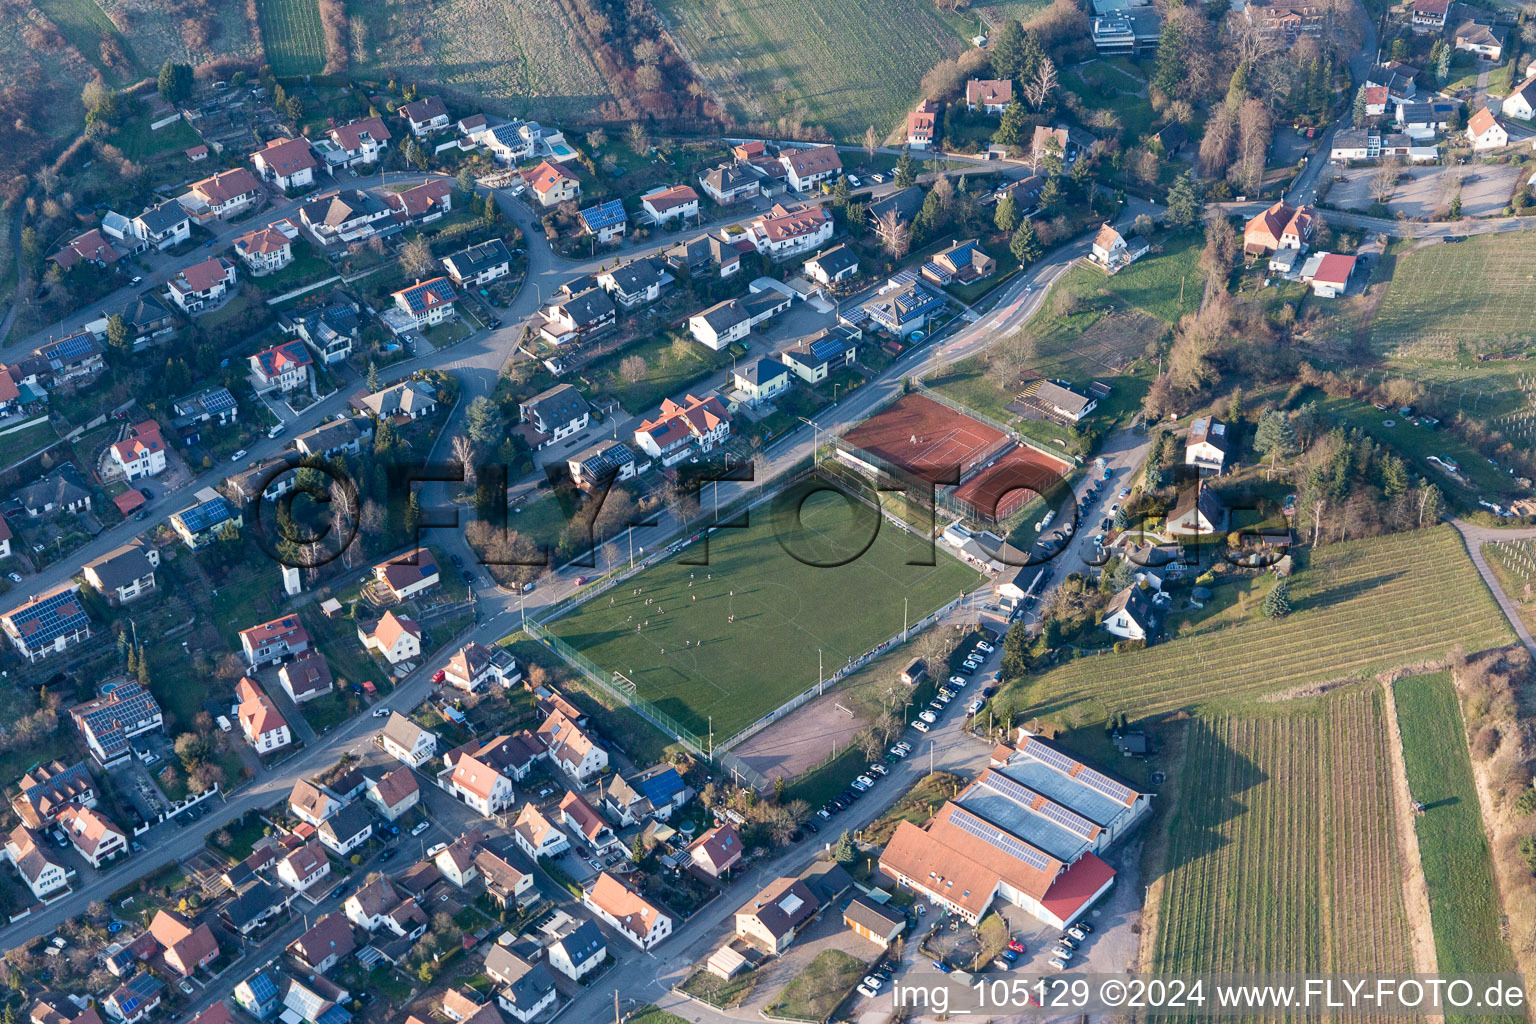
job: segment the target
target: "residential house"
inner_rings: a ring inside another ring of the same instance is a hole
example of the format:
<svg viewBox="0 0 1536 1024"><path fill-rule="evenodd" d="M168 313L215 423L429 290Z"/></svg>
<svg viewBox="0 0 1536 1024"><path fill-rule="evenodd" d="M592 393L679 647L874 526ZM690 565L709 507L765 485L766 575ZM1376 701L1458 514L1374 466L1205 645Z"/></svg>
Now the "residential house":
<svg viewBox="0 0 1536 1024"><path fill-rule="evenodd" d="M1209 536L1226 527L1226 511L1212 489L1198 483L1194 486L1181 489L1174 507L1168 514L1166 522L1166 532L1177 537L1200 536Z"/></svg>
<svg viewBox="0 0 1536 1024"><path fill-rule="evenodd" d="M512 806L515 794L511 780L493 767L471 755L463 755L456 760L450 779L450 791L459 799L479 812L482 816L489 817L502 813Z"/></svg>
<svg viewBox="0 0 1536 1024"><path fill-rule="evenodd" d="M152 291L144 291L131 299L117 311L127 331L129 346L136 351L145 347L173 331L176 323L175 316L162 299ZM111 315L103 309L101 318L87 325L87 329L95 336L104 338Z"/></svg>
<svg viewBox="0 0 1536 1024"><path fill-rule="evenodd" d="M569 841L566 835L546 817L531 803L525 803L514 825L513 838L517 845L531 858L537 859L557 856L569 849Z"/></svg>
<svg viewBox="0 0 1536 1024"><path fill-rule="evenodd" d="M1456 50L1472 53L1481 59L1494 62L1501 61L1508 30L1505 26L1489 24L1478 20L1466 20L1454 30L1453 36L1454 46Z"/></svg>
<svg viewBox="0 0 1536 1024"><path fill-rule="evenodd" d="M269 141L264 148L254 153L251 158L253 166L262 179L275 184L286 191L306 187L314 183L314 173L320 166L306 138L294 139L281 138Z"/></svg>
<svg viewBox="0 0 1536 1024"><path fill-rule="evenodd" d="M67 766L61 761L56 759L35 767L23 775L17 784L17 792L10 797L11 807L26 827L41 828L52 823L64 806L71 803L94 808L97 804L97 796L93 780L87 765L82 761Z"/></svg>
<svg viewBox="0 0 1536 1024"><path fill-rule="evenodd" d="M1411 25L1414 33L1441 33L1446 26L1447 16L1452 0L1413 0L1411 7Z"/></svg>
<svg viewBox="0 0 1536 1024"><path fill-rule="evenodd" d="M1332 162L1341 163L1371 159L1380 154L1380 134L1365 128L1356 129L1337 129L1334 133L1329 157Z"/></svg>
<svg viewBox="0 0 1536 1024"><path fill-rule="evenodd" d="M918 280L900 280L893 278L876 296L861 307L867 318L880 328L899 338L906 338L916 331L926 328L929 320L945 308L946 301Z"/></svg>
<svg viewBox="0 0 1536 1024"><path fill-rule="evenodd" d="M447 684L467 692L477 692L494 683L504 688L509 687L520 681L522 677L515 658L503 648L486 646L477 642L473 642L460 648L450 659L444 670L444 679Z"/></svg>
<svg viewBox="0 0 1536 1024"><path fill-rule="evenodd" d="M581 838L589 849L600 855L618 844L618 838L611 827L591 804L578 794L568 790L559 805L563 824Z"/></svg>
<svg viewBox="0 0 1536 1024"><path fill-rule="evenodd" d="M353 802L346 805L319 825L318 838L324 846L339 856L345 857L362 845L372 836L372 816L361 802Z"/></svg>
<svg viewBox="0 0 1536 1024"><path fill-rule="evenodd" d="M99 268L105 268L121 260L125 254L116 247L95 227L71 239L50 258L63 271L67 272L82 263Z"/></svg>
<svg viewBox="0 0 1536 1024"><path fill-rule="evenodd" d="M749 238L758 252L777 262L785 260L816 250L833 236L834 224L830 215L823 207L805 205L790 207L776 203L770 210L753 221Z"/></svg>
<svg viewBox="0 0 1536 1024"><path fill-rule="evenodd" d="M62 808L56 820L58 825L78 853L94 868L98 869L117 855L126 853L128 846L128 836L109 819L96 810L75 803Z"/></svg>
<svg viewBox="0 0 1536 1024"><path fill-rule="evenodd" d="M38 835L25 825L18 825L10 834L0 855L15 866L34 898L44 902L68 888L69 870L55 859L50 851L43 846Z"/></svg>
<svg viewBox="0 0 1536 1024"><path fill-rule="evenodd" d="M225 479L222 484L232 500L242 505L253 503L259 500L274 501L296 488L297 472L293 460L286 458L269 458L252 464L249 468L235 472Z"/></svg>
<svg viewBox="0 0 1536 1024"><path fill-rule="evenodd" d="M126 481L158 475L167 468L166 448L157 421L147 420L129 428L129 436L108 446L108 454Z"/></svg>
<svg viewBox="0 0 1536 1024"><path fill-rule="evenodd" d="M189 192L177 199L191 218L202 224L215 220L224 220L235 216L254 206L260 196L260 182L250 171L244 167L218 173L189 186Z"/></svg>
<svg viewBox="0 0 1536 1024"><path fill-rule="evenodd" d="M317 828L326 820L339 812L346 802L326 789L302 778L293 785L288 802L289 812L296 818Z"/></svg>
<svg viewBox="0 0 1536 1024"><path fill-rule="evenodd" d="M130 227L134 237L159 251L164 251L190 239L190 216L179 201L172 199L147 208L132 220Z"/></svg>
<svg viewBox="0 0 1536 1024"><path fill-rule="evenodd" d="M81 569L86 581L112 605L117 606L128 603L154 591L156 586L155 571L159 564L159 550L140 540L135 540L85 564Z"/></svg>
<svg viewBox="0 0 1536 1024"><path fill-rule="evenodd" d="M1078 128L1058 125L1054 127L1036 125L1031 140L1031 158L1036 165L1041 164L1054 155L1063 167L1070 166L1081 155L1094 147L1099 140Z"/></svg>
<svg viewBox="0 0 1536 1024"><path fill-rule="evenodd" d="M558 938L546 948L546 957L550 967L574 981L578 981L593 970L600 966L607 955L606 941L595 923L585 919L576 929Z"/></svg>
<svg viewBox="0 0 1536 1024"><path fill-rule="evenodd" d="M623 262L609 269L600 271L596 277L597 285L613 297L619 307L627 311L655 302L660 298L662 288L674 279L666 273L664 261L659 256L653 255Z"/></svg>
<svg viewBox="0 0 1536 1024"><path fill-rule="evenodd" d="M282 982L282 1004L284 1008L279 1017L285 1023L296 1020L300 1024L350 1024L351 1016L344 1006L351 998L350 993L317 974L304 981L286 977Z"/></svg>
<svg viewBox="0 0 1536 1024"><path fill-rule="evenodd" d="M858 256L846 244L839 244L816 254L804 263L804 272L808 278L821 284L830 286L857 275L859 268Z"/></svg>
<svg viewBox="0 0 1536 1024"><path fill-rule="evenodd" d="M30 662L35 662L83 641L92 635L91 621L82 602L78 584L66 583L55 587L0 615L0 629L4 630L14 648Z"/></svg>
<svg viewBox="0 0 1536 1024"><path fill-rule="evenodd" d="M996 270L996 260L984 252L980 247L977 238L955 242L924 264L921 272L923 277L942 287L954 284L968 284L992 276Z"/></svg>
<svg viewBox="0 0 1536 1024"><path fill-rule="evenodd" d="M1430 100L1419 102L1399 101L1396 105L1396 119L1402 131L1415 141L1429 140L1446 131L1450 122L1458 113L1461 104L1445 100Z"/></svg>
<svg viewBox="0 0 1536 1024"><path fill-rule="evenodd" d="M414 898L402 898L393 882L388 877L380 876L368 882L344 902L343 910L348 921L372 934L382 929L400 938L414 940L424 933L428 923L426 915L421 909Z"/></svg>
<svg viewBox="0 0 1536 1024"><path fill-rule="evenodd" d="M452 768L461 756L471 756L517 782L526 778L534 762L548 755L542 739L527 729L508 735L500 735L484 742L473 741L444 754L444 764Z"/></svg>
<svg viewBox="0 0 1536 1024"><path fill-rule="evenodd" d="M687 847L690 866L712 878L719 879L723 877L740 862L743 851L742 841L734 826L728 822L705 831Z"/></svg>
<svg viewBox="0 0 1536 1024"><path fill-rule="evenodd" d="M245 233L235 240L234 249L253 276L262 276L284 268L293 261L292 240L279 229L268 226Z"/></svg>
<svg viewBox="0 0 1536 1024"><path fill-rule="evenodd" d="M813 385L826 379L833 371L852 365L856 359L858 334L849 328L838 326L823 330L781 351L779 360L802 380Z"/></svg>
<svg viewBox="0 0 1536 1024"><path fill-rule="evenodd" d="M627 226L627 215L621 200L609 200L579 211L578 217L581 222L581 230L582 234L595 236L599 244L609 244L624 237Z"/></svg>
<svg viewBox="0 0 1536 1024"><path fill-rule="evenodd" d="M1041 418L1063 423L1077 423L1097 409L1098 398L1080 394L1061 382L1045 380L1037 380L1029 384L1022 393L1022 399L1032 410L1042 414Z"/></svg>
<svg viewBox="0 0 1536 1024"><path fill-rule="evenodd" d="M671 466L682 460L695 447L701 452L709 452L731 434L732 420L718 397L700 398L689 393L681 404L670 399L664 399L658 412L654 417L644 420L634 435L636 443L644 454L661 461L664 466Z"/></svg>
<svg viewBox="0 0 1536 1024"><path fill-rule="evenodd" d="M225 387L215 386L200 390L172 402L173 427L181 437L194 444L201 424L212 423L222 427L237 423L239 413L238 406L232 394Z"/></svg>
<svg viewBox="0 0 1536 1024"><path fill-rule="evenodd" d="M369 779L366 796L387 820L394 821L418 804L420 797L420 788L413 772L407 767L401 767L386 773L377 779Z"/></svg>
<svg viewBox="0 0 1536 1024"><path fill-rule="evenodd" d="M639 456L624 442L612 440L603 440L567 458L567 467L576 486L585 491L601 490L615 483L631 479L649 465L648 461L642 464Z"/></svg>
<svg viewBox="0 0 1536 1024"><path fill-rule="evenodd" d="M324 975L357 949L351 925L343 914L330 913L322 917L307 931L289 945L288 951L297 961L316 974Z"/></svg>
<svg viewBox="0 0 1536 1024"><path fill-rule="evenodd" d="M308 344L318 360L329 366L345 361L352 351L361 334L361 303L344 291L337 289L317 308L280 315L280 324L286 318L286 325Z"/></svg>
<svg viewBox="0 0 1536 1024"><path fill-rule="evenodd" d="M92 755L103 768L110 768L128 759L132 753L130 741L139 735L163 728L163 713L154 696L137 681L130 680L119 684L108 693L70 709L70 714Z"/></svg>
<svg viewBox="0 0 1536 1024"><path fill-rule="evenodd" d="M526 1024L555 1005L557 994L553 978L545 964L541 962L531 962L507 950L510 962L499 967L494 976L503 983L496 991L496 1006L521 1024ZM492 950L487 955L486 975L493 976L490 962L497 950ZM496 1024L496 1022L475 1020L464 1024Z"/></svg>
<svg viewBox="0 0 1536 1024"><path fill-rule="evenodd" d="M233 997L237 1005L259 1021L265 1021L275 1014L281 1001L276 984L268 973L261 971L238 983L233 990Z"/></svg>
<svg viewBox="0 0 1536 1024"><path fill-rule="evenodd" d="M1133 245L1117 230L1106 221L1101 227L1091 246L1091 261L1112 272L1116 272L1145 254L1149 249L1148 242L1138 237Z"/></svg>
<svg viewBox="0 0 1536 1024"><path fill-rule="evenodd" d="M540 163L533 171L524 173L524 179L542 207L549 208L577 198L581 191L580 179L557 163L551 163L547 160Z"/></svg>
<svg viewBox="0 0 1536 1024"><path fill-rule="evenodd" d="M71 466L61 468L43 479L16 489L12 494L29 517L36 518L53 513L74 514L92 509L90 492L79 484Z"/></svg>
<svg viewBox="0 0 1536 1024"><path fill-rule="evenodd" d="M714 235L701 235L665 250L664 257L672 270L691 278L707 276L715 267L714 276L723 279L739 273L741 252L734 244ZM742 243L752 249L756 248L749 243Z"/></svg>
<svg viewBox="0 0 1536 1024"><path fill-rule="evenodd" d="M459 888L464 888L480 876L475 863L475 854L483 837L477 830L462 835L436 854L434 862L447 880Z"/></svg>
<svg viewBox="0 0 1536 1024"><path fill-rule="evenodd" d="M1501 112L1504 116L1529 121L1536 117L1536 76L1528 76L1502 101Z"/></svg>
<svg viewBox="0 0 1536 1024"><path fill-rule="evenodd" d="M227 534L236 533L243 524L243 518L238 510L226 499L210 488L196 491L197 503L172 515L169 521L172 527L189 549L196 550Z"/></svg>
<svg viewBox="0 0 1536 1024"><path fill-rule="evenodd" d="M533 872L514 864L505 857L486 849L481 849L474 855L473 868L484 881L487 894L495 904L503 909L507 909L537 895Z"/></svg>
<svg viewBox="0 0 1536 1024"><path fill-rule="evenodd" d="M1509 143L1509 134L1496 119L1490 109L1486 107L1478 110L1469 120L1466 133L1474 151L1481 151L1501 148Z"/></svg>
<svg viewBox="0 0 1536 1024"><path fill-rule="evenodd" d="M313 361L304 344L297 340L290 340L263 350L249 357L250 379L258 394L276 390L285 394L308 386L310 381L310 371Z"/></svg>
<svg viewBox="0 0 1536 1024"><path fill-rule="evenodd" d="M729 345L747 338L752 328L788 310L792 303L791 296L773 287L738 298L727 299L689 317L690 331L694 339L715 351L721 351Z"/></svg>
<svg viewBox="0 0 1536 1024"><path fill-rule="evenodd" d="M357 405L365 412L381 418L396 418L407 421L413 421L433 413L437 407L437 397L435 389L427 380L412 379L399 382L373 394L363 397Z"/></svg>
<svg viewBox="0 0 1536 1024"><path fill-rule="evenodd" d="M276 919L290 904L296 894L293 890L271 884L263 880L254 880L219 909L219 917L223 923L243 936L249 936L268 922Z"/></svg>
<svg viewBox="0 0 1536 1024"><path fill-rule="evenodd" d="M333 677L325 658L316 652L310 652L281 667L278 673L279 684L294 704L301 704L332 692L334 687Z"/></svg>
<svg viewBox="0 0 1536 1024"><path fill-rule="evenodd" d="M1300 280L1311 285L1314 295L1331 298L1340 296L1346 291L1356 263L1356 257L1340 254L1318 253L1310 257L1300 272Z"/></svg>
<svg viewBox="0 0 1536 1024"><path fill-rule="evenodd" d="M436 754L437 739L435 733L420 726L397 711L392 711L380 734L380 742L385 751L411 767L420 768Z"/></svg>
<svg viewBox="0 0 1536 1024"><path fill-rule="evenodd" d="M687 221L697 219L699 214L699 195L692 187L685 185L674 185L644 194L641 198L641 211L652 224L662 225L674 220Z"/></svg>
<svg viewBox="0 0 1536 1024"><path fill-rule="evenodd" d="M732 369L732 379L735 390L740 393L744 402L750 406L755 407L769 400L790 387L790 379L787 367L780 362L766 356L752 363Z"/></svg>
<svg viewBox="0 0 1536 1024"><path fill-rule="evenodd" d="M415 548L397 555L375 566L372 571L373 578L379 589L389 594L395 602L403 602L440 585L441 577L437 564L431 551L425 548Z"/></svg>
<svg viewBox="0 0 1536 1024"><path fill-rule="evenodd" d="M294 850L279 862L276 871L278 880L299 892L304 892L331 873L331 865L323 847L317 842L312 841Z"/></svg>
<svg viewBox="0 0 1536 1024"><path fill-rule="evenodd" d="M322 148L322 153L329 164L335 167L353 167L363 164L379 163L388 147L392 136L381 117L368 117L352 121L328 131L328 140L331 145Z"/></svg>
<svg viewBox="0 0 1536 1024"><path fill-rule="evenodd" d="M392 611L386 611L371 631L359 625L358 630L359 640L366 649L377 651L390 665L397 665L420 656L422 632L421 627L412 619L397 615Z"/></svg>
<svg viewBox="0 0 1536 1024"><path fill-rule="evenodd" d="M877 903L866 896L861 895L853 898L844 909L843 922L853 932L875 943L882 949L887 949L906 928L906 920L904 914L887 906Z"/></svg>
<svg viewBox="0 0 1536 1024"><path fill-rule="evenodd" d="M89 331L83 330L58 341L51 341L36 348L35 353L47 366L46 376L51 375L54 384L66 383L102 372L105 366L101 347Z"/></svg>
<svg viewBox="0 0 1536 1024"><path fill-rule="evenodd" d="M247 740L259 754L269 754L290 744L292 737L288 724L259 684L248 677L242 677L234 690L237 703L236 716Z"/></svg>
<svg viewBox="0 0 1536 1024"><path fill-rule="evenodd" d="M409 225L424 225L440 219L451 211L456 186L454 182L442 179L428 179L417 185L394 192L387 193L384 197L384 202L391 212L392 220L401 227Z"/></svg>
<svg viewBox="0 0 1536 1024"><path fill-rule="evenodd" d="M145 971L131 976L108 995L103 1002L103 1007L110 1019L121 1024L137 1024L158 1009L163 999L165 985L158 979Z"/></svg>
<svg viewBox="0 0 1536 1024"><path fill-rule="evenodd" d="M398 113L407 124L412 134L423 139L436 132L448 128L451 121L446 106L438 96L428 96L398 107Z"/></svg>
<svg viewBox="0 0 1536 1024"><path fill-rule="evenodd" d="M723 163L702 173L699 178L701 189L718 205L728 205L758 196L760 192L760 182L756 176L740 166L730 163Z"/></svg>
<svg viewBox="0 0 1536 1024"><path fill-rule="evenodd" d="M924 204L926 194L920 186L912 185L870 202L867 208L869 223L882 245L888 246L899 240L898 235L907 235L909 241L909 232L914 219Z"/></svg>
<svg viewBox="0 0 1536 1024"><path fill-rule="evenodd" d="M798 878L782 877L771 882L735 913L735 933L771 955L781 954L791 945L802 927L814 918L821 906L806 884Z"/></svg>
<svg viewBox="0 0 1536 1024"><path fill-rule="evenodd" d="M531 157L537 148L535 142L523 133L524 122L513 122L485 126L474 132L471 138L487 150L495 161L508 166L513 166Z"/></svg>
<svg viewBox="0 0 1536 1024"><path fill-rule="evenodd" d="M906 130L906 144L910 149L922 151L927 149L934 143L937 136L937 118L941 108L937 102L924 98L916 108L907 115Z"/></svg>
<svg viewBox="0 0 1536 1024"><path fill-rule="evenodd" d="M595 286L576 292L567 294L552 301L543 311L546 321L541 327L541 335L553 344L560 345L596 334L615 325L617 318L616 306L606 291Z"/></svg>
<svg viewBox="0 0 1536 1024"><path fill-rule="evenodd" d="M1416 91L1416 78L1419 70L1398 61L1389 61L1384 64L1373 67L1366 77L1365 85L1369 88L1387 88L1390 101L1395 102L1415 99Z"/></svg>
<svg viewBox="0 0 1536 1024"><path fill-rule="evenodd" d="M987 114L1001 115L1013 99L1013 82L1008 79L991 80L981 79L972 79L967 82L966 91L966 107L973 112L979 110Z"/></svg>
<svg viewBox="0 0 1536 1024"><path fill-rule="evenodd" d="M363 432L355 419L341 418L324 422L320 426L295 436L293 443L296 450L302 455L311 455L328 458L341 454L357 455L361 452Z"/></svg>
<svg viewBox="0 0 1536 1024"><path fill-rule="evenodd" d="M170 280L167 285L170 299L184 312L190 314L210 309L219 304L234 287L237 277L235 265L222 257L214 256L184 269Z"/></svg>
<svg viewBox="0 0 1536 1024"><path fill-rule="evenodd" d="M192 976L197 970L206 967L218 957L219 947L215 937L206 922L195 926L177 914L160 908L150 923L149 932L162 949L165 963L184 978Z"/></svg>
<svg viewBox="0 0 1536 1024"><path fill-rule="evenodd" d="M1314 209L1305 205L1294 207L1282 199L1246 223L1244 234L1244 250L1251 255L1274 252L1283 248L1305 249L1309 243L1316 226L1316 215Z"/></svg>
<svg viewBox="0 0 1536 1024"><path fill-rule="evenodd" d="M595 915L641 949L649 951L670 935L673 929L673 918L617 878L603 870L584 892L583 904Z"/></svg>
<svg viewBox="0 0 1536 1024"><path fill-rule="evenodd" d="M421 281L392 293L394 307L385 311L382 318L388 327L397 335L413 330L422 330L455 319L457 315L455 303L457 296L450 281L445 277L436 277L423 282Z"/></svg>
<svg viewBox="0 0 1536 1024"><path fill-rule="evenodd" d="M1322 35L1327 24L1326 9L1321 5L1305 2L1285 2L1281 0L1248 3L1243 13L1246 20L1260 36L1273 41L1293 42L1302 35L1317 37Z"/></svg>
<svg viewBox="0 0 1536 1024"><path fill-rule="evenodd" d="M841 174L842 166L840 158L835 147L831 145L822 145L810 148L786 148L781 152L780 161L784 168L789 186L797 192L802 192L821 182L830 180Z"/></svg>
<svg viewBox="0 0 1536 1024"><path fill-rule="evenodd" d="M1229 453L1229 436L1227 425L1211 416L1201 416L1193 421L1186 443L1184 464L1193 466L1219 474L1224 471L1226 459Z"/></svg>
<svg viewBox="0 0 1536 1024"><path fill-rule="evenodd" d="M1115 594L1105 607L1101 625L1106 632L1123 639L1144 640L1156 629L1156 609L1152 598L1154 591L1139 582L1135 582Z"/></svg>
<svg viewBox="0 0 1536 1024"><path fill-rule="evenodd" d="M528 424L542 436L539 446L560 441L585 429L590 421L591 409L586 400L574 386L567 384L558 384L519 404L519 411L523 422Z"/></svg>
<svg viewBox="0 0 1536 1024"><path fill-rule="evenodd" d="M265 663L277 663L285 659L308 651L310 647L310 636L296 614L290 614L238 632L242 652L248 664L254 669Z"/></svg>
<svg viewBox="0 0 1536 1024"><path fill-rule="evenodd" d="M341 189L321 194L300 206L298 211L300 221L318 243L326 247L366 240L390 227L380 223L392 219L393 211L390 206L369 192L358 189Z"/></svg>
<svg viewBox="0 0 1536 1024"><path fill-rule="evenodd" d="M458 251L443 258L443 265L452 281L461 286L480 286L506 276L510 273L511 253L500 239L493 239L487 242Z"/></svg>

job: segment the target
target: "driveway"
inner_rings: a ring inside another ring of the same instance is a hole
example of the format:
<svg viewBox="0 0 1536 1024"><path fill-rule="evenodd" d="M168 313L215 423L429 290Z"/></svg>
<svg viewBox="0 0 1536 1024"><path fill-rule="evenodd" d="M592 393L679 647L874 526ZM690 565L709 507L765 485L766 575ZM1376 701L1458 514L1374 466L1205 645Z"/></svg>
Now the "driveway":
<svg viewBox="0 0 1536 1024"><path fill-rule="evenodd" d="M1485 527L1457 519L1452 523L1462 535L1474 564L1522 643L1532 656L1536 658L1536 639L1525 625L1518 609L1506 593L1484 558L1482 551L1483 544L1492 541L1536 538L1536 527L1508 529Z"/></svg>

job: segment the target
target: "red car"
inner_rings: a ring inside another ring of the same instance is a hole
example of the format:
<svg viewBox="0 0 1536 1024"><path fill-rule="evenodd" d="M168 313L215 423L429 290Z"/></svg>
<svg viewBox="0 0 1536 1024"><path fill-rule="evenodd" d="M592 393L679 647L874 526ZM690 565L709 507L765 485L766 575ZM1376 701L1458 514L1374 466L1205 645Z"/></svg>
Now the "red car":
<svg viewBox="0 0 1536 1024"><path fill-rule="evenodd" d="M575 586L581 586L590 582L590 577L585 575L576 577Z"/></svg>
<svg viewBox="0 0 1536 1024"><path fill-rule="evenodd" d="M1019 939L1010 939L1007 946L1008 949L1014 952L1022 954L1026 952L1026 947Z"/></svg>
<svg viewBox="0 0 1536 1024"><path fill-rule="evenodd" d="M431 682L435 685L443 683L446 677L445 670L439 669L432 677Z"/></svg>

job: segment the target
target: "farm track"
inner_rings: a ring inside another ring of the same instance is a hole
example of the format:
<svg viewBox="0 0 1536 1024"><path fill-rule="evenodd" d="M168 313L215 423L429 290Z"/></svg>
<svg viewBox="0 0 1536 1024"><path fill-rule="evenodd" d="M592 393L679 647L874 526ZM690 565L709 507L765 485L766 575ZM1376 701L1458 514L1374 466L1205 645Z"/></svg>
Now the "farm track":
<svg viewBox="0 0 1536 1024"><path fill-rule="evenodd" d="M1445 653L1459 643L1472 652L1508 643L1512 635L1451 526L1331 546L1311 553L1311 565L1297 574L1293 590L1296 612L1281 620L1264 619L1161 643L1148 652L1080 658L1026 681L1028 714L1043 714L1081 704L1101 713L1155 714L1288 690L1298 686L1360 676Z"/></svg>
<svg viewBox="0 0 1536 1024"><path fill-rule="evenodd" d="M1403 906L1381 692L1374 688L1359 688L1324 699L1308 712L1256 718L1217 717L1197 719L1186 739L1187 753L1174 797L1180 801L1172 828L1151 967L1160 972L1269 973L1324 971L1389 974L1410 971L1409 938Z"/></svg>

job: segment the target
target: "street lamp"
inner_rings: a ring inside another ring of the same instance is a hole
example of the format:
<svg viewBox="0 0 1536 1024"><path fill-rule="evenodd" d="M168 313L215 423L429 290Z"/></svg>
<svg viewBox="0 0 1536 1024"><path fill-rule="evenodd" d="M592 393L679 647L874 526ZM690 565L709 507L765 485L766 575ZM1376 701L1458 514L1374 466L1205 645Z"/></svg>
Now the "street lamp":
<svg viewBox="0 0 1536 1024"><path fill-rule="evenodd" d="M796 417L800 422L813 426L813 456L815 450L819 448L819 426L813 420L798 416Z"/></svg>

